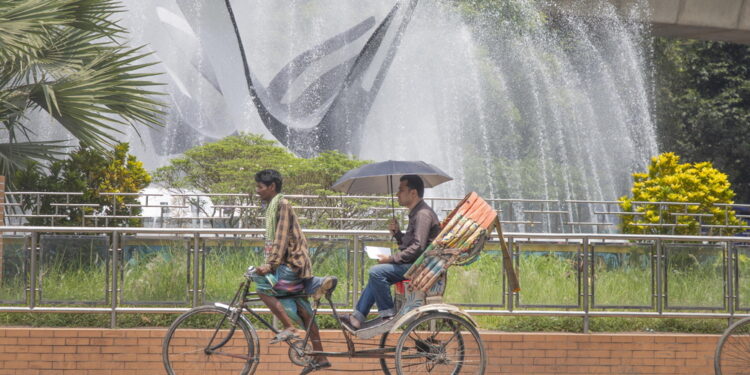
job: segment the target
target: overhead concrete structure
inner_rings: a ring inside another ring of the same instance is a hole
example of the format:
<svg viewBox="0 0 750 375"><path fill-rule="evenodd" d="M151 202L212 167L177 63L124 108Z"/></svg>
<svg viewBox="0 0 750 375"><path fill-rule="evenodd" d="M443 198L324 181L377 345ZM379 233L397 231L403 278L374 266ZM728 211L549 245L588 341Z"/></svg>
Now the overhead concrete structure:
<svg viewBox="0 0 750 375"><path fill-rule="evenodd" d="M711 40L720 40L741 43L750 43L750 0L648 0L652 9L651 20L655 35Z"/></svg>
<svg viewBox="0 0 750 375"><path fill-rule="evenodd" d="M644 21L650 22L653 26L653 35L708 40L726 41L750 44L750 0L608 0L621 9L631 9L635 5L647 3L650 9ZM556 0L563 10L568 4L579 3L578 1L568 0ZM607 0L589 0L593 5ZM592 11L597 8L597 6L585 8Z"/></svg>

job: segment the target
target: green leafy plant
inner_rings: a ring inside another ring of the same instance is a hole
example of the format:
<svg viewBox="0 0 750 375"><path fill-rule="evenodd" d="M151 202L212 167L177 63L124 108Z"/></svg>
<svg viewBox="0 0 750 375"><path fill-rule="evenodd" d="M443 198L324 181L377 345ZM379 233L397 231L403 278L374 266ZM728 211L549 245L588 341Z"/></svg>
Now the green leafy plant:
<svg viewBox="0 0 750 375"><path fill-rule="evenodd" d="M646 173L633 173L632 197L624 196L620 198L622 211L636 213L636 215L622 215L621 227L622 233L683 234L698 234L699 224L718 225L726 224L734 226L738 226L742 224L730 207L716 206L717 203L731 204L734 193L726 175L714 168L710 162L692 163L679 163L680 157L670 152L653 157ZM694 205L674 205L639 203L633 202L669 202L694 203ZM647 225L649 224L676 224L675 227ZM726 229L724 233L732 233L740 230ZM710 215L701 217L697 215Z"/></svg>
<svg viewBox="0 0 750 375"><path fill-rule="evenodd" d="M25 195L21 204L27 209L40 205L39 214L60 214L67 215L66 219L55 221L55 225L70 226L78 226L83 224L84 215L104 214L133 216L140 214L141 208L126 206L139 203L137 197L119 195L111 196L100 193L137 193L150 183L151 177L134 155L129 154L129 144L122 143L115 146L113 150L104 152L85 146L70 154L69 159L54 162L49 166L47 175L37 164L31 164L27 169L16 171L15 178L18 190L24 191L81 192L83 195L72 195L66 203L76 204L83 203L100 205L96 207L53 206L52 203L60 203L60 197L49 195ZM140 224L140 219L112 219L108 221L87 219L84 224L88 226L120 225L127 224L133 226ZM45 218L29 218L27 222L31 225L45 225L49 220Z"/></svg>

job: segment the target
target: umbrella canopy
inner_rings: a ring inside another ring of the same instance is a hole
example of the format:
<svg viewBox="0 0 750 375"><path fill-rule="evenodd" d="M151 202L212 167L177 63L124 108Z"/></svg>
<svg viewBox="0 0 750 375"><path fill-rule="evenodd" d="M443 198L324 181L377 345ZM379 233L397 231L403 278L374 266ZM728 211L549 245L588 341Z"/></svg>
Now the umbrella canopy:
<svg viewBox="0 0 750 375"><path fill-rule="evenodd" d="M440 169L428 163L420 161L389 161L368 164L349 171L345 174L332 186L333 190L350 194L391 194L398 190L400 176L407 175L417 175L423 180L425 188L430 188L453 179Z"/></svg>

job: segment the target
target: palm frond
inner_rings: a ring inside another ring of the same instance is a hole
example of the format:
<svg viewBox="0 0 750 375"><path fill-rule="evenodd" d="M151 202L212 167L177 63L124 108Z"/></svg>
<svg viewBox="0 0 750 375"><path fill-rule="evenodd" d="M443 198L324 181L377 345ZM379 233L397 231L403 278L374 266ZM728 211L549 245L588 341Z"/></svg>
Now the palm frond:
<svg viewBox="0 0 750 375"><path fill-rule="evenodd" d="M67 148L63 143L65 141L47 141L43 142L24 142L0 143L0 170L4 176L10 176L16 169L21 169L39 160L53 160L66 154L63 150Z"/></svg>
<svg viewBox="0 0 750 375"><path fill-rule="evenodd" d="M112 15L124 11L123 7L113 0L23 0L8 2L0 2L0 67L18 66L22 71L37 58L43 58L45 51L65 49L64 39L60 39L59 30L64 28L76 30L94 39L108 39L116 43L118 38L127 31L112 20Z"/></svg>
<svg viewBox="0 0 750 375"><path fill-rule="evenodd" d="M83 143L95 147L99 145L110 145L122 131L120 125L144 124L150 126L160 126L162 122L162 102L151 98L159 93L146 89L157 84L140 78L156 75L152 73L137 73L143 68L153 65L153 63L134 65L129 64L142 59L148 54L138 54L139 49L119 47L112 48L100 47L100 55L77 73L51 84L41 84L29 95L33 102L48 112L70 132Z"/></svg>
<svg viewBox="0 0 750 375"><path fill-rule="evenodd" d="M0 2L0 65L5 66L27 63L35 57L37 51L45 45L49 31L56 26L64 25L74 20L72 10L65 7L66 2L58 0L25 0L10 2Z"/></svg>
<svg viewBox="0 0 750 375"><path fill-rule="evenodd" d="M4 124L7 128L12 127L13 123L20 121L24 117L26 109L28 108L28 102L29 92L25 92L24 90L0 90L0 123Z"/></svg>
<svg viewBox="0 0 750 375"><path fill-rule="evenodd" d="M111 0L76 0L71 2L70 6L75 20L71 25L82 30L93 31L99 34L109 36L114 38L117 34L124 33L126 30L110 19L113 15L124 11L124 7L117 1Z"/></svg>
<svg viewBox="0 0 750 375"><path fill-rule="evenodd" d="M150 56L139 48L123 47L119 38L126 32L113 17L124 9L117 0L16 0L0 2L0 123L8 133L9 143L0 146L0 161L4 172L21 164L11 159L22 160L53 157L60 154L57 144L42 142L17 142L29 140L31 129L26 123L25 115L29 110L44 109L83 144L100 149L113 144L125 127L138 125L159 126L162 122L164 104L155 97L161 94L152 88L158 84L148 80L156 74L146 71L154 62L142 62Z"/></svg>

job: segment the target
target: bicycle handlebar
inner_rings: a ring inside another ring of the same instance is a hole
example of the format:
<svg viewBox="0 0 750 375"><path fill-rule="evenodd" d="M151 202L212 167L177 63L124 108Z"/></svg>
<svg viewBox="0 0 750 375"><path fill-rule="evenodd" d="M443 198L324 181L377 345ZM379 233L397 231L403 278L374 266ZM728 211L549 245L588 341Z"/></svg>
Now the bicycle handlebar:
<svg viewBox="0 0 750 375"><path fill-rule="evenodd" d="M251 280L252 277L254 277L258 276L257 272L257 268L254 266L252 265L248 267L244 274L244 276L247 280Z"/></svg>

